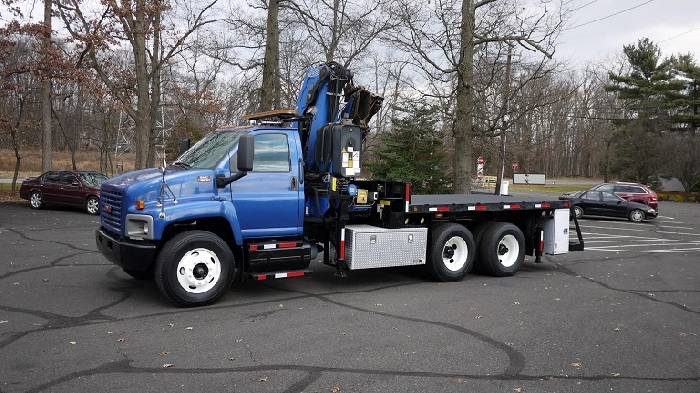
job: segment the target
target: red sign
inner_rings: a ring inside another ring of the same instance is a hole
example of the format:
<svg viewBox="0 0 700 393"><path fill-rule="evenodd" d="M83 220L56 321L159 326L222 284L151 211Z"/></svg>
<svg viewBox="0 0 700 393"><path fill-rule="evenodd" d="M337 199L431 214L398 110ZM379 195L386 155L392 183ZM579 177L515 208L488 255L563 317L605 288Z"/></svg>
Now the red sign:
<svg viewBox="0 0 700 393"><path fill-rule="evenodd" d="M519 164L517 162L513 162L515 163L512 163L512 168L513 170L517 170L519 168Z"/></svg>

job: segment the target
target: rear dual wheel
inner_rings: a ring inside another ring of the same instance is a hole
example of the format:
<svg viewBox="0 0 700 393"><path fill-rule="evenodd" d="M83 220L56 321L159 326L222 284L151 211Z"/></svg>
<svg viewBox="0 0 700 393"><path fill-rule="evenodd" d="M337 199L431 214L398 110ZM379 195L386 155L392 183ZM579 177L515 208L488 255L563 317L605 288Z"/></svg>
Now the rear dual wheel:
<svg viewBox="0 0 700 393"><path fill-rule="evenodd" d="M516 273L520 269L524 262L525 254L525 239L523 233L516 225L505 222L491 222L480 228L478 247L479 247L479 255L478 262L479 270L498 277L510 276Z"/></svg>
<svg viewBox="0 0 700 393"><path fill-rule="evenodd" d="M427 265L428 270L435 279L441 281L458 281L471 271L474 261L476 248L472 234L468 229L461 225L454 223L446 223L438 226L433 230L432 237L433 241L429 259Z"/></svg>

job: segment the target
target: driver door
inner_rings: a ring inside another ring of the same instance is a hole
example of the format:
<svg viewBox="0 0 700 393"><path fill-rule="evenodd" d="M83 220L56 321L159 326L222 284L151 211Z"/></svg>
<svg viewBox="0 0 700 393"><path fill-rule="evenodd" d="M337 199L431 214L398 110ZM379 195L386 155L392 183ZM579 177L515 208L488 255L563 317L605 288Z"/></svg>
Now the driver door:
<svg viewBox="0 0 700 393"><path fill-rule="evenodd" d="M244 177L231 184L232 199L244 238L254 238L278 236L300 236L303 231L303 186L300 182L300 158L295 147L297 143L296 134L279 131L255 135L253 170Z"/></svg>

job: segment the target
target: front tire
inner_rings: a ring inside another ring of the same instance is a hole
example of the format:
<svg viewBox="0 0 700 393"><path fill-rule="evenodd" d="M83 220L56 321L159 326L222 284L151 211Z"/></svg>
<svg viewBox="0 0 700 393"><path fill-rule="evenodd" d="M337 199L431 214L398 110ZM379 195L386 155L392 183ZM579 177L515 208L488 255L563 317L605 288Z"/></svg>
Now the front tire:
<svg viewBox="0 0 700 393"><path fill-rule="evenodd" d="M232 283L235 272L235 261L233 253L226 242L211 232L201 231L187 231L177 235L167 242L159 254L156 260L155 280L159 289L169 300L182 307L201 306L213 303L224 295Z"/></svg>
<svg viewBox="0 0 700 393"><path fill-rule="evenodd" d="M29 198L31 208L36 209L41 209L44 205L43 198L41 193L37 191L32 191L30 194L30 200Z"/></svg>
<svg viewBox="0 0 700 393"><path fill-rule="evenodd" d="M584 212L583 208L579 206L574 206L574 214L577 219L581 218L583 216Z"/></svg>
<svg viewBox="0 0 700 393"><path fill-rule="evenodd" d="M497 222L488 227L483 236L480 247L480 266L485 272L498 277L510 276L516 273L521 267L524 262L525 254L525 239L521 230L513 224L502 222Z"/></svg>
<svg viewBox="0 0 700 393"><path fill-rule="evenodd" d="M473 237L470 231L463 226L455 223L448 223L436 227L433 232L432 237L433 241L429 260L427 266L429 272L436 280L443 281L458 281L471 271L474 261L476 249Z"/></svg>
<svg viewBox="0 0 700 393"><path fill-rule="evenodd" d="M99 199L96 197L92 196L87 198L85 205L85 209L87 213L91 215L95 215L99 214Z"/></svg>
<svg viewBox="0 0 700 393"><path fill-rule="evenodd" d="M642 210L636 209L630 212L628 216L629 221L636 222L640 222L644 221L645 215L645 214Z"/></svg>

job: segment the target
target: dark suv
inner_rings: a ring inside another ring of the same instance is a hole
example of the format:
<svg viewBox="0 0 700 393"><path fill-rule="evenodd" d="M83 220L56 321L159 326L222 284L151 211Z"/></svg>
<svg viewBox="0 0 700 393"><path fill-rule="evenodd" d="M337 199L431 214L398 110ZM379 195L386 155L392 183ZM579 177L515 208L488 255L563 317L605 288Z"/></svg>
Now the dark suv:
<svg viewBox="0 0 700 393"><path fill-rule="evenodd" d="M658 210L658 195L646 185L640 183L622 182L612 182L600 184L592 188L592 190L601 191L607 191L612 192L621 197L627 200L646 204L656 210Z"/></svg>

